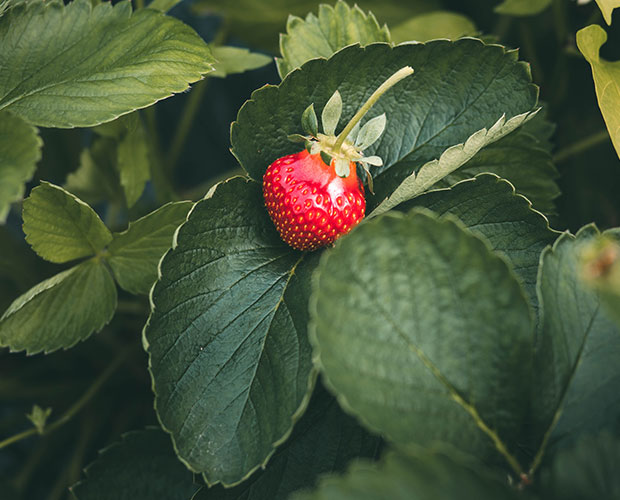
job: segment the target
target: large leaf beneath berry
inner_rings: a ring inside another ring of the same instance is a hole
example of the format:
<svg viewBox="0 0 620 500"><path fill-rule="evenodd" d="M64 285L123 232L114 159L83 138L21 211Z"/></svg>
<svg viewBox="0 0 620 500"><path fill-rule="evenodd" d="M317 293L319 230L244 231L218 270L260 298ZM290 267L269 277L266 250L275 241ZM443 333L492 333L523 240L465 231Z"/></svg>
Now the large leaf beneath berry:
<svg viewBox="0 0 620 500"><path fill-rule="evenodd" d="M617 111L620 107L620 61L609 62L601 58L599 53L600 49L607 40L607 34L604 29L597 25L591 25L577 32L577 44L579 49L591 66L598 102L609 133L617 153L620 157L620 116Z"/></svg>
<svg viewBox="0 0 620 500"><path fill-rule="evenodd" d="M145 344L149 353L156 408L162 426L171 433L179 457L194 471L203 473L208 483L236 484L266 462L273 453L276 445L287 437L294 423L306 407L311 385L311 353L307 338L307 298L309 294L309 276L317 257L294 251L282 241L264 209L261 186L254 182L239 177L218 186L214 193L194 206L185 224L178 230L173 247L160 264L160 278L151 293L153 310L145 332Z"/></svg>
<svg viewBox="0 0 620 500"><path fill-rule="evenodd" d="M607 24L611 26L612 20L613 9L620 7L620 0L595 0L600 9Z"/></svg>
<svg viewBox="0 0 620 500"><path fill-rule="evenodd" d="M58 274L40 283L15 300L0 318L0 347L8 347L13 351L25 350L29 354L43 352L48 353L62 348L66 349L85 339L99 330L110 321L116 308L117 296L115 283L106 266L100 261L92 259Z"/></svg>
<svg viewBox="0 0 620 500"><path fill-rule="evenodd" d="M0 109L7 109L36 125L51 127L91 126L143 107L188 88L188 84L198 80L211 69L212 58L208 47L192 29L175 19L150 9L142 9L132 14L131 3L123 1L113 6L107 1L94 6L89 0L76 0L65 6L59 1L42 2L38 0L18 5L8 10L0 20Z"/></svg>
<svg viewBox="0 0 620 500"><path fill-rule="evenodd" d="M109 246L107 260L119 285L124 289L135 294L147 294L153 284L157 279L157 266L163 254L171 247L173 234L180 225L184 222L189 211L192 206L192 202L179 202L168 204L145 216L129 224L129 228L123 232L113 234L113 240Z"/></svg>
<svg viewBox="0 0 620 500"><path fill-rule="evenodd" d="M291 500L373 500L380 499L401 500L448 500L461 498L483 500L494 500L499 499L510 500L519 498L512 488L487 473L479 471L477 467L442 454L428 451L418 453L411 457L390 453L379 463L355 462L344 475L327 477L322 480L315 491L299 493L293 496Z"/></svg>
<svg viewBox="0 0 620 500"><path fill-rule="evenodd" d="M305 20L295 16L289 16L286 28L287 33L280 36L280 50L283 57L276 59L279 74L283 78L294 69L299 67L309 60L320 57L327 58L334 53L348 45L358 43L363 46L375 42L390 42L391 38L387 26L380 26L373 14L364 12L356 4L352 9L344 1L339 0L335 6L320 4L317 15L310 13L306 16Z"/></svg>
<svg viewBox="0 0 620 500"><path fill-rule="evenodd" d="M542 255L539 279L539 300L543 321L538 333L535 354L535 379L533 389L533 406L534 432L538 438L538 444L546 434L550 445L564 444L575 439L580 433L617 425L620 420L620 363L620 330L607 316L596 293L584 283L580 275L582 251L600 234L594 226L587 226L574 236L566 234L559 238L552 248L548 248Z"/></svg>
<svg viewBox="0 0 620 500"><path fill-rule="evenodd" d="M11 203L21 199L25 190L25 183L31 179L34 174L37 163L40 159L42 142L38 134L38 130L18 117L6 112L0 112L0 224L4 223L8 214Z"/></svg>
<svg viewBox="0 0 620 500"><path fill-rule="evenodd" d="M550 229L545 217L532 209L527 199L515 193L514 187L510 183L491 174L481 174L475 178L463 181L448 189L432 191L399 206L398 211L406 211L415 206L426 207L441 215L447 213L455 215L471 230L486 237L493 250L500 252L509 258L516 273L525 287L530 303L535 306L537 302L536 286L539 260L542 250L556 239L558 233Z"/></svg>
<svg viewBox="0 0 620 500"><path fill-rule="evenodd" d="M70 488L76 500L152 500L158 498L169 500L189 500L201 487L194 482L193 474L179 462L174 452L169 436L158 428L149 428L142 431L135 431L123 435L120 442L113 444L99 452L99 457L84 470L86 478Z"/></svg>
<svg viewBox="0 0 620 500"><path fill-rule="evenodd" d="M423 42L439 38L445 38L453 40L465 36L474 36L477 32L476 27L472 21L464 15L448 11L434 11L417 16L393 27L390 30L392 42L397 44L408 41L418 41Z"/></svg>
<svg viewBox="0 0 620 500"><path fill-rule="evenodd" d="M300 70L292 72L279 86L267 86L254 92L251 99L241 109L231 131L232 151L252 178L260 180L268 165L280 157L298 151L299 147L286 140L288 135L301 132L300 117L309 104L314 103L315 109L321 110L335 90L340 90L344 105L339 131L381 82L405 65L413 66L415 73L388 91L371 110L366 120L386 112L388 125L382 137L366 153L381 156L385 165L375 170L375 189L378 195L367 198L370 205L375 206L398 187L408 177L422 165L441 156L448 147L467 142L481 148L490 137L486 130L494 126L492 137L496 139L516 126L536 104L537 91L524 64L517 62L517 55L498 46L488 46L475 39L463 39L455 42L442 40L421 44L408 44L392 47L387 44L373 44L363 48L356 46L344 48L327 60L319 59L307 62ZM469 152L461 147L458 153Z"/></svg>
<svg viewBox="0 0 620 500"><path fill-rule="evenodd" d="M318 384L308 408L301 420L297 423L291 436L284 444L279 447L264 471L257 472L251 478L235 488L227 489L217 486L203 490L192 500L286 500L290 494L297 490L314 486L319 475L343 471L351 460L358 457L375 458L380 447L380 438L371 435L356 423L353 418L343 413L334 399Z"/></svg>
<svg viewBox="0 0 620 500"><path fill-rule="evenodd" d="M588 435L579 440L575 446L558 453L548 469L542 472L540 481L545 499L554 500L580 500L588 498L606 500L613 500L620 497L620 476L618 472L618 465L620 461L620 441L617 437L605 431L597 435Z"/></svg>
<svg viewBox="0 0 620 500"><path fill-rule="evenodd" d="M316 272L310 306L310 337L314 347L314 361L342 405L372 429L378 430L399 446L446 442L482 458L495 458L495 445L512 451L527 408L532 345L532 315L522 288L505 261L490 250L488 245L451 218L439 219L430 212L414 210L408 215L393 213L361 225L326 254Z"/></svg>
<svg viewBox="0 0 620 500"><path fill-rule="evenodd" d="M23 214L24 223L23 228L28 242L36 253L50 262L61 263L96 254L112 241L112 234L92 208L62 188L43 181L40 186L33 189L29 197L24 201Z"/></svg>

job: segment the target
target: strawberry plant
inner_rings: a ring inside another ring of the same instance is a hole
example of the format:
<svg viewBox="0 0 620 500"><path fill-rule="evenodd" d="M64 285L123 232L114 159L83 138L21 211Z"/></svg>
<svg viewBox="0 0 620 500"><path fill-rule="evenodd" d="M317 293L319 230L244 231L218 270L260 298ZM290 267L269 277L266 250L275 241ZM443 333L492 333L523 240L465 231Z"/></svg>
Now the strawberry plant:
<svg viewBox="0 0 620 500"><path fill-rule="evenodd" d="M620 447L620 205L617 199L620 103L615 1L431 0L321 4L313 1L197 1L2 0L0 12L0 499L19 499L292 499L619 498Z"/></svg>

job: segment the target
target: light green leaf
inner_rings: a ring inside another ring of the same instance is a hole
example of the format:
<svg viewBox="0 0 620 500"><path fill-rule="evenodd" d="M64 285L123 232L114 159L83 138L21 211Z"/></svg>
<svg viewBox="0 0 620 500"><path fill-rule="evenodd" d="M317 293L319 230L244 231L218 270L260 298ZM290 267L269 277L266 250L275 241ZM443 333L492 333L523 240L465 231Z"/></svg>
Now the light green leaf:
<svg viewBox="0 0 620 500"><path fill-rule="evenodd" d="M98 458L84 470L86 477L70 488L74 498L78 500L153 500L157 499L176 500L189 500L200 489L200 485L194 482L193 475L177 459L168 436L158 428L149 428L141 431L134 431L123 435L120 441L100 451Z"/></svg>
<svg viewBox="0 0 620 500"><path fill-rule="evenodd" d="M397 44L408 41L418 41L423 42L440 38L445 38L453 40L466 36L472 36L476 34L478 30L473 22L467 17L461 14L448 11L434 11L416 16L402 23L397 25L390 30L393 43Z"/></svg>
<svg viewBox="0 0 620 500"><path fill-rule="evenodd" d="M40 160L42 143L36 128L26 123L22 119L7 112L0 112L0 224L4 223L8 214L11 203L21 199L25 190L25 183L31 179L34 174L37 162Z"/></svg>
<svg viewBox="0 0 620 500"><path fill-rule="evenodd" d="M127 132L118 142L118 167L120 179L120 183L123 187L128 207L132 207L139 199L150 176L149 148L146 133L142 123L138 121L135 127Z"/></svg>
<svg viewBox="0 0 620 500"><path fill-rule="evenodd" d="M620 476L618 472L618 463L620 463L620 439L608 432L603 432L596 435L590 435L583 437L571 448L560 452L554 458L548 469L541 473L541 482L543 498L550 500L581 500L586 499L613 500L618 498L620 493Z"/></svg>
<svg viewBox="0 0 620 500"><path fill-rule="evenodd" d="M398 210L406 212L416 206L426 207L441 215L448 213L457 217L473 232L485 237L493 249L509 258L528 295L529 302L536 307L537 301L536 285L540 254L545 247L554 241L559 233L550 229L548 222L544 216L532 209L527 199L515 193L514 187L510 183L491 174L481 174L473 179L464 180L448 189L431 191L398 207Z"/></svg>
<svg viewBox="0 0 620 500"><path fill-rule="evenodd" d="M548 8L551 4L553 0L505 0L494 9L496 13L514 16L529 16L539 14Z"/></svg>
<svg viewBox="0 0 620 500"><path fill-rule="evenodd" d="M18 5L8 10L0 19L0 66L3 70L0 79L0 108L9 110L35 125L66 128L99 124L187 89L188 85L210 71L213 60L208 48L192 29L175 19L150 9L142 9L132 14L130 2L122 1L113 7L108 1L93 7L89 0L76 0L65 6L58 0L46 2L37 0Z"/></svg>
<svg viewBox="0 0 620 500"><path fill-rule="evenodd" d="M281 240L264 207L261 185L243 178L234 178L217 186L209 196L195 205L186 222L177 231L173 247L160 262L160 278L151 291L152 312L144 333L155 395L155 407L162 426L171 433L179 458L192 470L202 473L208 483L236 484L264 465L275 449L290 433L292 426L306 407L314 378L311 374L311 354L306 332L310 274L317 259L316 254L305 255L294 250Z"/></svg>
<svg viewBox="0 0 620 500"><path fill-rule="evenodd" d="M607 33L599 25L591 25L577 32L577 44L579 49L591 66L598 102L609 133L617 153L620 157L620 114L617 110L620 110L620 61L610 62L600 58L599 52L601 47L607 40Z"/></svg>
<svg viewBox="0 0 620 500"><path fill-rule="evenodd" d="M418 453L412 457L389 453L377 464L361 461L353 463L345 475L339 476L329 476L323 479L315 491L299 493L291 497L291 500L376 500L380 499L401 500L442 500L465 499L488 500L512 500L520 497L509 486L478 467L461 460L443 454L427 451Z"/></svg>
<svg viewBox="0 0 620 500"><path fill-rule="evenodd" d="M315 391L307 409L300 421L296 423L292 434L287 441L278 448L264 471L258 471L242 484L229 489L218 486L203 489L193 500L287 500L290 494L299 489L313 486L320 475L335 472L342 472L352 459L360 457L375 458L381 445L381 439L368 433L351 417L343 413L335 399L328 394L321 384L317 384Z"/></svg>
<svg viewBox="0 0 620 500"><path fill-rule="evenodd" d="M214 64L214 71L209 75L211 76L223 78L231 74L241 73L259 68L271 63L273 59L267 55L251 52L248 49L228 46L220 46L216 47L212 47L212 54L216 61Z"/></svg>
<svg viewBox="0 0 620 500"><path fill-rule="evenodd" d="M620 0L595 0L599 7L607 24L611 26L612 20L612 16L614 8L620 7Z"/></svg>
<svg viewBox="0 0 620 500"><path fill-rule="evenodd" d="M481 149L505 136L534 116L535 112L531 112L518 115L507 121L504 115L489 129L484 128L475 133L464 143L452 146L444 151L438 159L430 161L421 167L419 171L410 175L384 200L371 212L370 218L386 212L394 207L423 193L473 158Z"/></svg>
<svg viewBox="0 0 620 500"><path fill-rule="evenodd" d="M112 241L112 236L110 232L92 208L62 188L46 182L41 182L40 186L33 189L29 197L23 203L23 228L28 242L38 255L51 262L62 263L96 254Z"/></svg>
<svg viewBox="0 0 620 500"><path fill-rule="evenodd" d="M29 354L48 353L62 348L66 349L85 339L102 328L110 321L116 308L117 296L115 284L109 272L101 262L96 260L89 260L40 283L14 301L0 319L0 346L9 348L13 351L25 350Z"/></svg>
<svg viewBox="0 0 620 500"><path fill-rule="evenodd" d="M35 404L32 409L30 413L25 416L32 422L32 423L37 430L38 434L43 434L47 420L52 412L52 408L43 409L39 406Z"/></svg>
<svg viewBox="0 0 620 500"><path fill-rule="evenodd" d="M343 407L372 429L379 431L399 447L446 443L485 460L498 460L498 450L516 471L520 468L512 454L517 446L517 438L526 417L532 345L532 316L523 291L506 262L491 251L488 245L451 218L439 219L430 212L417 209L406 215L393 213L361 225L324 255L313 279L313 290L310 302L310 339L314 349L314 362Z"/></svg>
<svg viewBox="0 0 620 500"><path fill-rule="evenodd" d="M582 253L600 234L594 226L586 226L574 236L567 233L560 237L553 246L546 249L541 258L538 283L538 293L542 319L537 338L535 353L535 373L532 410L533 420L532 430L538 444L543 441L542 452L547 445L564 446L577 438L580 433L589 432L616 425L620 418L620 363L620 332L617 326L610 321L601 307L597 294L584 283L580 275L580 261Z"/></svg>
<svg viewBox="0 0 620 500"><path fill-rule="evenodd" d="M113 235L114 239L109 245L106 259L112 270L115 278L120 287L134 294L148 294L151 287L157 279L157 266L163 254L171 247L173 234L184 221L193 203L188 201L182 202L170 203L162 207L130 224L127 230Z"/></svg>
<svg viewBox="0 0 620 500"><path fill-rule="evenodd" d="M368 148L378 140L385 130L386 124L386 115L384 113L366 122L360 130L355 142L356 146L363 150Z"/></svg>
<svg viewBox="0 0 620 500"><path fill-rule="evenodd" d="M280 50L282 58L276 58L279 74L283 78L294 69L300 67L308 60L320 57L329 57L338 50L350 44L358 43L363 46L376 42L391 42L390 34L386 25L380 26L375 17L371 12L367 14L356 5L352 8L343 1L339 0L334 6L323 4L319 5L318 16L312 13L307 14L305 20L295 16L289 16L286 27L287 33L280 36Z"/></svg>
<svg viewBox="0 0 620 500"><path fill-rule="evenodd" d="M335 135L335 133L337 126L342 114L342 99L340 93L336 90L332 95L325 105L322 112L321 119L323 131L326 135Z"/></svg>
<svg viewBox="0 0 620 500"><path fill-rule="evenodd" d="M387 44L372 44L363 49L353 45L343 49L327 60L320 59L309 61L299 70L292 73L278 86L267 86L254 92L251 100L245 103L231 129L231 139L234 154L251 177L260 182L268 165L280 157L299 151L300 147L287 141L287 135L300 132L300 117L309 104L314 103L316 109L321 109L336 89L340 91L344 106L341 122L347 122L376 88L377 84L407 64L416 71L381 97L369 113L368 120L386 112L387 124L384 134L365 154L382 157L384 165L373 170L376 195L367 195L367 213L385 199L408 177L426 163L440 157L448 146L464 143L477 132L475 145L488 135L485 129L493 127L493 137L509 131L526 117L536 104L538 90L532 85L527 66L518 62L516 52L507 52L501 47L466 38L455 42L435 41L424 44L406 44L393 47ZM460 147L455 153L462 161L466 157ZM504 114L506 118L498 122Z"/></svg>

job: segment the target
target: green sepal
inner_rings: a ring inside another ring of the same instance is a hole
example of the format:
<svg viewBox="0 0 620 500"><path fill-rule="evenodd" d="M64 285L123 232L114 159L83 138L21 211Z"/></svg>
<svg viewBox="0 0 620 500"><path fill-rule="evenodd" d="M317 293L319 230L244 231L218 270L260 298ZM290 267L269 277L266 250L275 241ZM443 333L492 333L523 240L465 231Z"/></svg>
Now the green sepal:
<svg viewBox="0 0 620 500"><path fill-rule="evenodd" d="M342 114L342 99L338 90L336 90L329 99L322 111L322 118L323 132L327 135L335 135L335 133L337 126Z"/></svg>
<svg viewBox="0 0 620 500"><path fill-rule="evenodd" d="M327 166L331 165L332 158L329 154L324 151L320 151L320 154L323 161Z"/></svg>
<svg viewBox="0 0 620 500"><path fill-rule="evenodd" d="M340 177L345 178L349 176L350 172L350 163L348 159L344 158L338 158L335 163L335 168L336 174Z"/></svg>
<svg viewBox="0 0 620 500"><path fill-rule="evenodd" d="M314 137L318 136L318 120L314 108L314 104L310 104L304 111L301 119L302 129L308 134Z"/></svg>

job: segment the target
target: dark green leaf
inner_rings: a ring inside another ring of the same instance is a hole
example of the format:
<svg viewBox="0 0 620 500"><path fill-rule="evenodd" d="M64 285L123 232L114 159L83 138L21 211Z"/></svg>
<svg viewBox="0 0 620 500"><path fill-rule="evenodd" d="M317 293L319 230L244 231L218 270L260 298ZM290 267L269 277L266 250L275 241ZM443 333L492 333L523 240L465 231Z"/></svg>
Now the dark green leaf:
<svg viewBox="0 0 620 500"><path fill-rule="evenodd" d="M309 276L317 256L295 252L281 240L264 207L261 186L240 177L218 185L212 196L196 203L186 223L178 230L172 250L160 262L160 278L151 292L153 310L145 331L144 341L149 353L156 408L161 423L172 435L178 455L192 470L203 473L208 483L236 484L268 460L278 443L285 439L307 404L312 383L310 347L307 342L307 298L309 294Z"/></svg>
<svg viewBox="0 0 620 500"><path fill-rule="evenodd" d="M0 319L0 346L9 347L13 351L26 350L27 354L48 353L62 348L66 349L85 339L102 328L110 321L116 308L117 296L114 280L105 266L99 260L89 260L40 283L15 300Z"/></svg>
<svg viewBox="0 0 620 500"><path fill-rule="evenodd" d="M215 70L209 76L222 78L231 74L235 74L259 68L271 63L273 59L267 55L251 52L247 49L243 48L224 46L212 47L213 56L216 61L213 65Z"/></svg>
<svg viewBox="0 0 620 500"><path fill-rule="evenodd" d="M550 6L553 0L504 0L501 4L495 7L495 13L517 16L527 16L539 14Z"/></svg>
<svg viewBox="0 0 620 500"><path fill-rule="evenodd" d="M420 206L428 208L439 214L449 213L456 216L471 230L486 237L493 249L500 252L509 258L516 273L524 285L531 304L537 304L536 288L539 258L542 250L556 239L558 233L550 229L546 218L532 209L529 201L515 193L514 188L510 183L491 174L481 174L475 178L461 182L448 189L429 192L398 207L399 211L406 211L415 206Z"/></svg>
<svg viewBox="0 0 620 500"><path fill-rule="evenodd" d="M304 111L301 118L302 130L306 133L316 137L318 134L318 121L315 110L313 104L310 104Z"/></svg>
<svg viewBox="0 0 620 500"><path fill-rule="evenodd" d="M46 2L36 0L15 6L3 15L0 24L0 66L3 70L0 79L0 109L7 109L36 125L54 127L93 126L152 103L188 88L188 84L198 80L211 69L213 59L207 46L192 29L175 19L151 9L141 9L132 15L131 2L121 1L113 7L110 2L103 2L94 7L89 0L76 0L65 6L58 0Z"/></svg>
<svg viewBox="0 0 620 500"><path fill-rule="evenodd" d="M346 46L357 43L363 46L376 42L391 42L390 34L385 24L381 27L372 13L367 14L356 5L351 9L344 1L338 0L335 6L320 4L318 10L318 16L311 13L306 16L305 20L295 16L289 16L286 28L287 34L282 34L280 38L280 50L283 57L276 59L280 76L283 78L294 69L300 67L308 60L320 57L330 57L333 53Z"/></svg>
<svg viewBox="0 0 620 500"><path fill-rule="evenodd" d="M296 490L314 485L318 476L325 473L342 472L351 460L357 457L373 458L377 453L380 446L380 439L369 434L351 417L344 414L335 400L323 389L322 384L318 384L308 408L301 420L297 423L290 438L279 447L264 471L257 472L249 479L235 488L227 489L218 486L202 490L194 500L285 500Z"/></svg>
<svg viewBox="0 0 620 500"><path fill-rule="evenodd" d="M428 13L422 14L397 25L390 30L393 43L397 44L408 41L417 41L424 42L435 39L441 38L445 38L453 40L465 36L472 36L476 34L477 30L475 24L467 17L461 14L448 11L434 11Z"/></svg>
<svg viewBox="0 0 620 500"><path fill-rule="evenodd" d="M139 199L150 176L149 150L146 132L141 122L138 122L135 127L123 136L118 143L118 167L121 187L123 187L128 207L132 207Z"/></svg>
<svg viewBox="0 0 620 500"><path fill-rule="evenodd" d="M545 435L549 445L563 445L575 439L582 432L598 430L620 422L620 362L620 332L617 326L609 320L601 307L597 294L584 283L580 275L580 260L582 252L600 233L594 226L586 226L574 236L567 233L560 237L554 245L543 252L538 282L538 291L542 322L539 329L535 352L535 379L533 389L533 430L539 444Z"/></svg>
<svg viewBox="0 0 620 500"><path fill-rule="evenodd" d="M11 203L22 199L25 189L25 183L31 179L34 174L37 162L40 160L42 143L36 128L26 123L22 119L7 112L0 112L0 224L4 223L8 214Z"/></svg>
<svg viewBox="0 0 620 500"><path fill-rule="evenodd" d="M85 469L85 478L70 488L76 500L189 500L201 486L194 483L192 473L178 461L171 444L169 436L158 428L149 428L142 431L135 431L123 435L122 440L100 451L97 459Z"/></svg>
<svg viewBox="0 0 620 500"><path fill-rule="evenodd" d="M327 384L337 395L341 404L371 428L381 432L398 446L444 442L485 459L495 458L494 444L514 451L517 436L524 421L528 397L532 342L532 316L523 291L506 262L493 253L487 244L450 218L439 219L430 212L414 210L408 215L394 213L361 225L323 257L313 279L310 333L316 366L325 374Z"/></svg>
<svg viewBox="0 0 620 500"><path fill-rule="evenodd" d="M108 249L109 253L106 258L119 285L124 289L134 294L147 294L157 278L157 266L163 254L171 247L173 234L180 225L184 222L189 211L192 206L192 202L178 202L168 204L141 218L129 224L129 228L121 233L115 233Z"/></svg>
<svg viewBox="0 0 620 500"><path fill-rule="evenodd" d="M442 500L465 499L488 500L509 500L519 498L511 488L484 471L480 471L477 467L442 454L430 452L420 452L411 458L392 453L388 454L380 463L376 464L361 461L353 464L345 475L328 477L322 480L315 492L300 493L293 496L291 500L376 500L380 499L401 500Z"/></svg>
<svg viewBox="0 0 620 500"><path fill-rule="evenodd" d="M62 188L43 181L39 186L33 189L29 197L23 203L23 228L28 242L38 255L51 262L62 263L96 254L112 241L113 236L92 208Z"/></svg>

